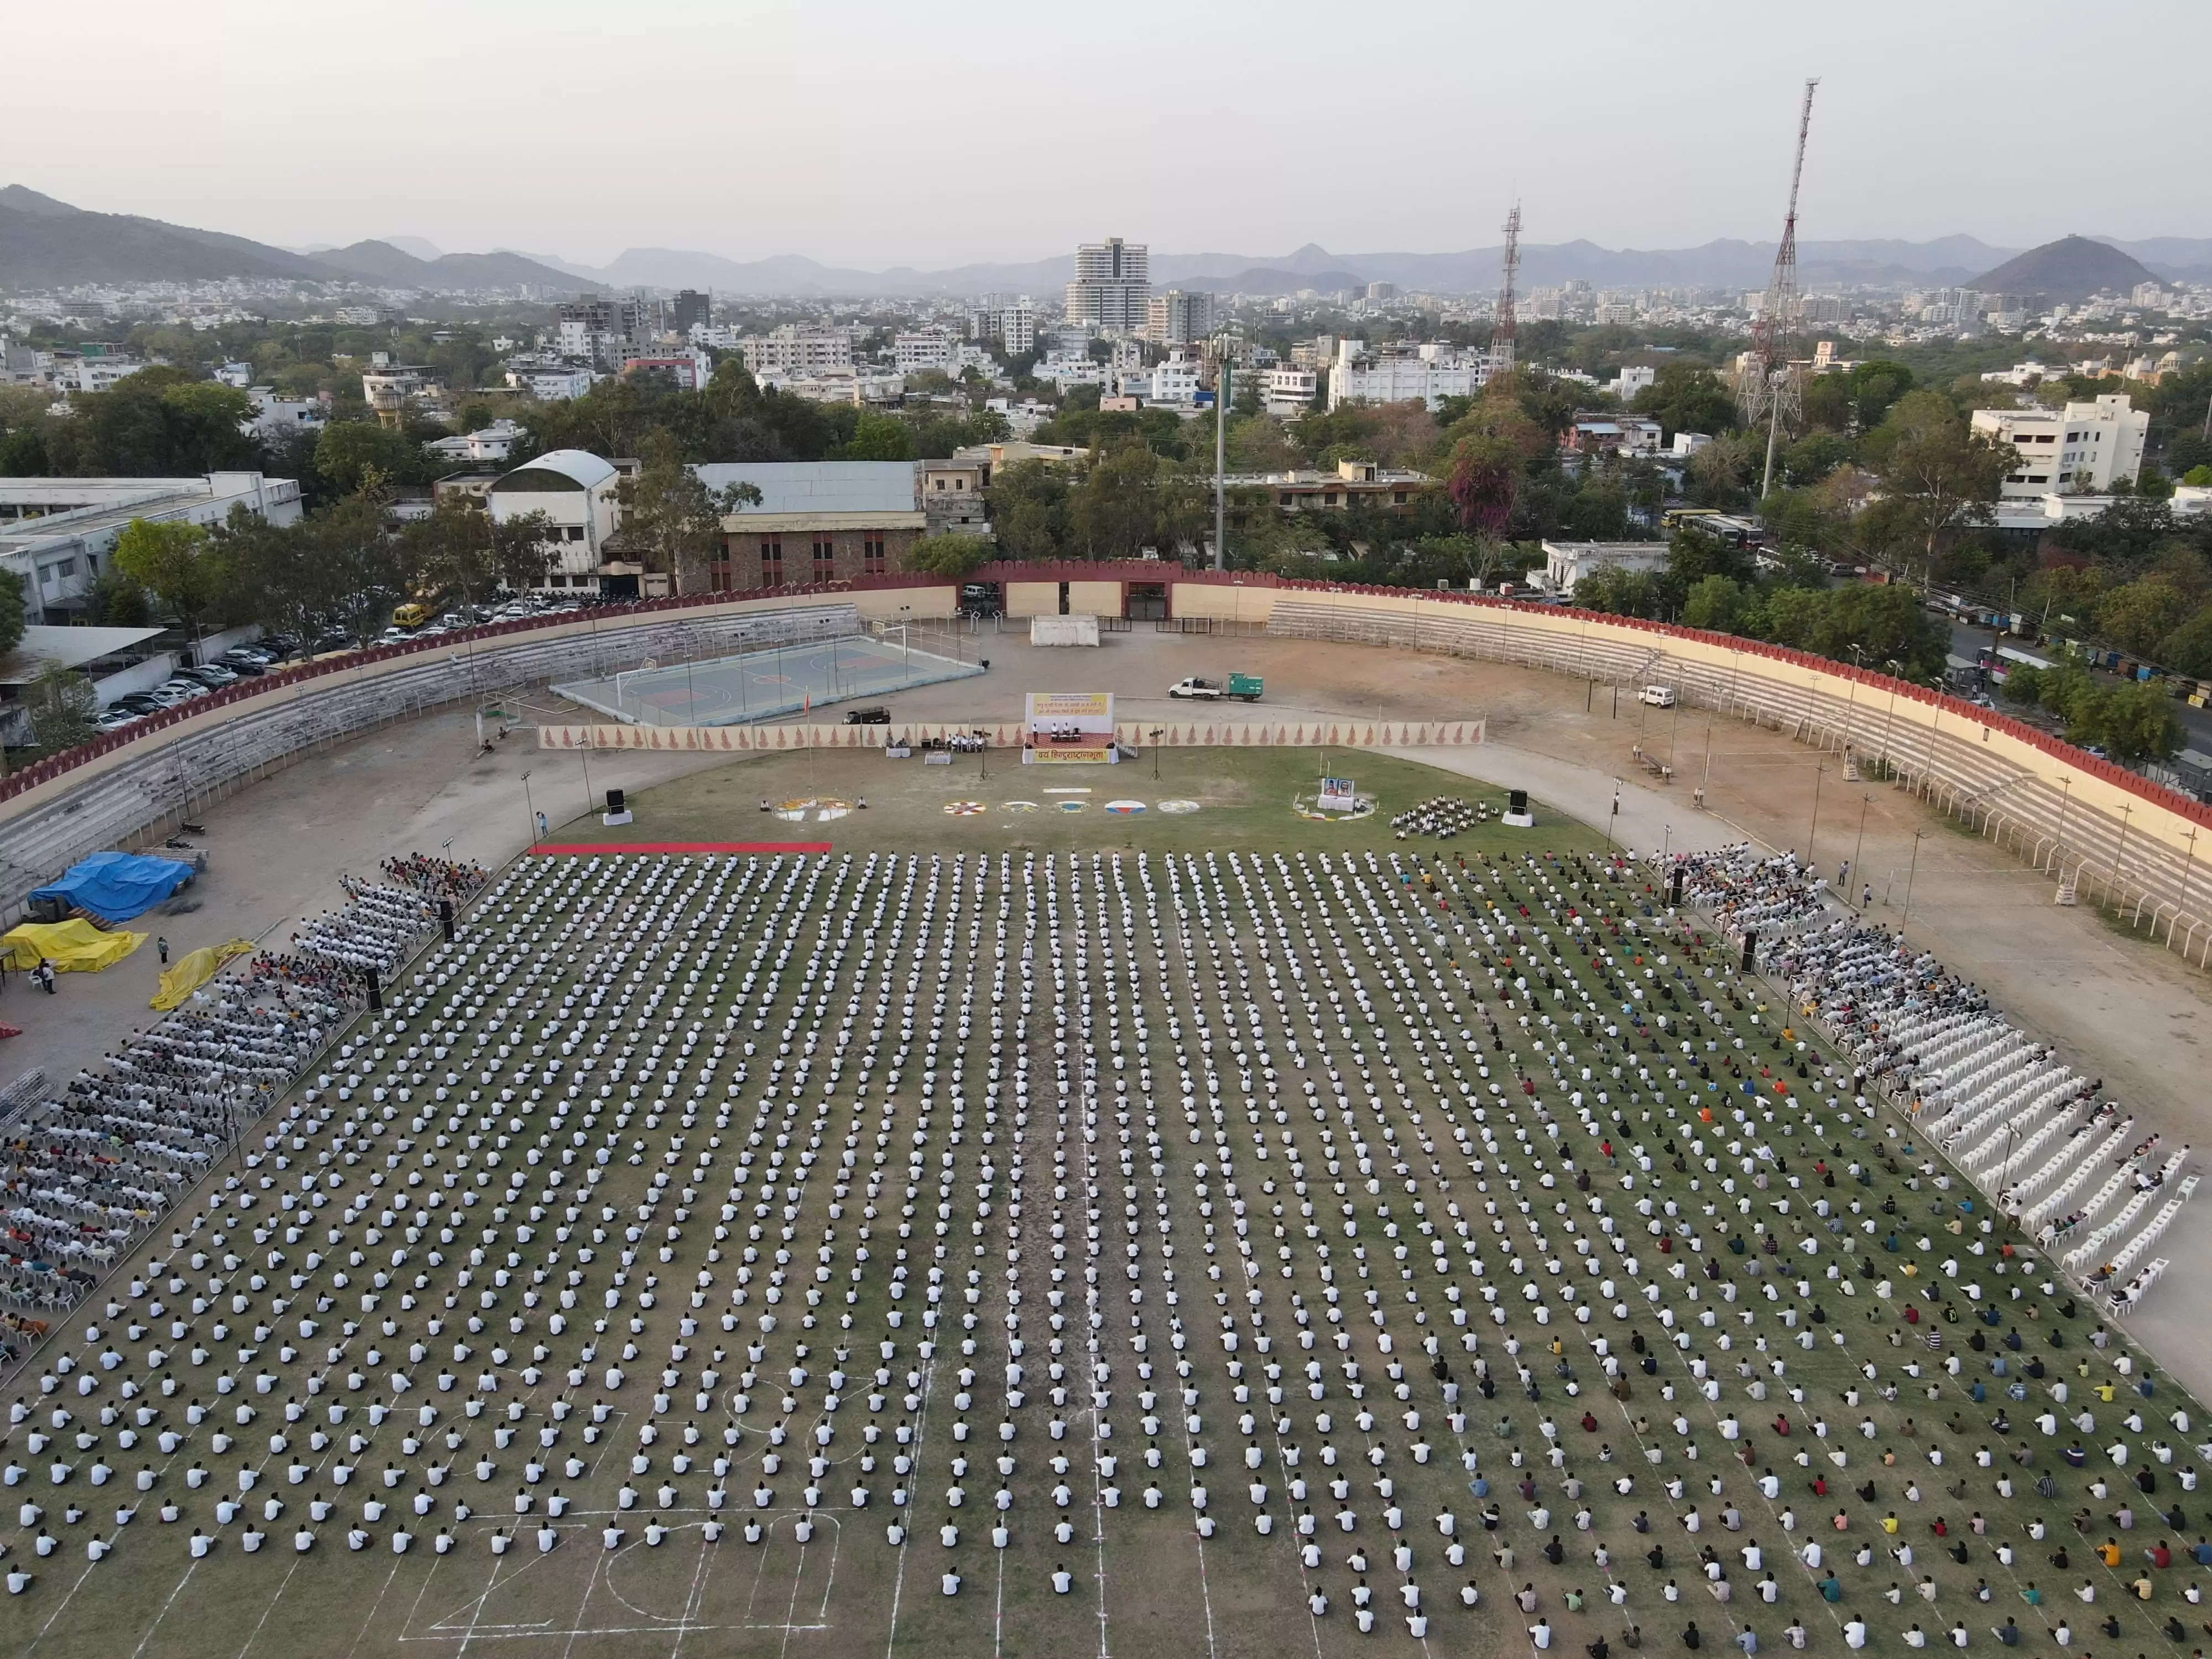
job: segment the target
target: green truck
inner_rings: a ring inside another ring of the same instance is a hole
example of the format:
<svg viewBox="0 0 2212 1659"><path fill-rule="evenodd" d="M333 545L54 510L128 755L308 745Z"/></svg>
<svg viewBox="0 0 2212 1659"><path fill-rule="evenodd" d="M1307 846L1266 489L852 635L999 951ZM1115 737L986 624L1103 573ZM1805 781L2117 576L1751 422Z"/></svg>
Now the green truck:
<svg viewBox="0 0 2212 1659"><path fill-rule="evenodd" d="M1194 677L1188 678L1170 687L1170 698L1211 700L1234 698L1249 702L1258 701L1263 694L1264 685L1261 677L1232 672L1225 683Z"/></svg>

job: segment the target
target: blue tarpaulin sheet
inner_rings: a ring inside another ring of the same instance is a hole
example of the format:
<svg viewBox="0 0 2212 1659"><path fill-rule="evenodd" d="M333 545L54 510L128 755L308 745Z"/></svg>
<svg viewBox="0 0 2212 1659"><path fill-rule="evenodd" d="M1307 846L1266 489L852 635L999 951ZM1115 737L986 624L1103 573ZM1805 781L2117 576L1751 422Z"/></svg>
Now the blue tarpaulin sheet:
<svg viewBox="0 0 2212 1659"><path fill-rule="evenodd" d="M115 852L94 854L71 867L58 881L33 891L31 899L52 898L82 910L110 924L128 921L167 899L194 874L191 866L173 860Z"/></svg>

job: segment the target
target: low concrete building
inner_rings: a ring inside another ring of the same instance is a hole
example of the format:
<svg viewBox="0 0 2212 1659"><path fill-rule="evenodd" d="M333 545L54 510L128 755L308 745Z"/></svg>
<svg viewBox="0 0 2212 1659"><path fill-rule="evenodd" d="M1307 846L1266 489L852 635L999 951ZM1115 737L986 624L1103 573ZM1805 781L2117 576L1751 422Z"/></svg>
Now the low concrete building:
<svg viewBox="0 0 2212 1659"><path fill-rule="evenodd" d="M990 468L985 461L971 459L956 459L919 462L922 506L930 534L952 533L988 534L988 526L983 492Z"/></svg>
<svg viewBox="0 0 2212 1659"><path fill-rule="evenodd" d="M37 477L0 478L0 568L23 584L27 617L34 622L66 624L82 611L119 536L133 520L212 526L224 522L234 507L243 507L279 526L297 522L302 511L295 480L268 478L258 471L225 471L193 478L123 478Z"/></svg>
<svg viewBox="0 0 2212 1659"><path fill-rule="evenodd" d="M1633 573L1653 573L1665 569L1670 550L1665 542L1604 543L1595 542L1572 543L1545 541L1540 544L1547 562L1536 581L1547 592L1570 599L1580 580L1600 569L1620 569Z"/></svg>
<svg viewBox="0 0 2212 1659"><path fill-rule="evenodd" d="M1269 490L1273 506L1288 512L1343 511L1356 504L1391 511L1402 511L1412 506L1418 495L1435 481L1428 475L1415 471L1384 468L1374 463L1347 459L1340 461L1334 471L1305 471L1226 475L1224 487L1233 489Z"/></svg>
<svg viewBox="0 0 2212 1659"><path fill-rule="evenodd" d="M709 591L740 592L792 585L820 584L890 574L902 568L905 555L927 529L916 464L904 461L825 461L705 464L693 469L702 483L714 492L744 482L760 490L762 501L724 515L721 554L709 563Z"/></svg>

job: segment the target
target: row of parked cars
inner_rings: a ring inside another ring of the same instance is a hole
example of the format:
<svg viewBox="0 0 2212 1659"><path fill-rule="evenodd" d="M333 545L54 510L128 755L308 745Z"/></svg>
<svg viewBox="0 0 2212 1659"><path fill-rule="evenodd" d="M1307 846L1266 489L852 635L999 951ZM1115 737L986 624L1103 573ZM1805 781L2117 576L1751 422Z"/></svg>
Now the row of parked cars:
<svg viewBox="0 0 2212 1659"><path fill-rule="evenodd" d="M432 617L425 606L411 603L395 611L393 624L384 629L378 643L386 645L410 640L434 637L470 628L542 617L581 608L587 603L584 597L526 593L514 596L495 605L461 605Z"/></svg>
<svg viewBox="0 0 2212 1659"><path fill-rule="evenodd" d="M356 648L355 636L343 629L325 629L305 643L296 635L281 634L266 636L258 642L233 648L200 666L179 669L173 678L152 690L127 695L102 710L91 722L97 732L110 732L293 660ZM532 593L515 596L495 606L459 606L418 627L387 627L377 644L388 644L442 635L476 626L535 618L580 608L587 602L582 596L565 597Z"/></svg>
<svg viewBox="0 0 2212 1659"><path fill-rule="evenodd" d="M96 731L112 732L249 678L258 677L299 653L299 641L281 635L253 644L234 647L204 665L179 669L171 679L153 689L124 696L103 710L92 722Z"/></svg>

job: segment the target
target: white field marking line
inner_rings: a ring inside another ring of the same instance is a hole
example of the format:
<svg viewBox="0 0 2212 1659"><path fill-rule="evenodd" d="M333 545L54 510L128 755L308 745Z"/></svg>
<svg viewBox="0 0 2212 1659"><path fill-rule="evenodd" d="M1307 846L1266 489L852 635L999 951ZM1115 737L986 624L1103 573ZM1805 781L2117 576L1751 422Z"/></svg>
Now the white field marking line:
<svg viewBox="0 0 2212 1659"><path fill-rule="evenodd" d="M800 1541L799 1557L793 1569L790 1599L787 1604L783 1640L779 1648L779 1656L787 1654L790 1638L795 1625L796 1609L803 1579L807 1547L806 1541Z"/></svg>
<svg viewBox="0 0 2212 1659"><path fill-rule="evenodd" d="M257 1622L238 1651L238 1659L243 1659L262 1632L287 1589L301 1559L299 1553L295 1550L293 1560Z"/></svg>
<svg viewBox="0 0 2212 1659"><path fill-rule="evenodd" d="M888 1659L894 1651L897 1621L902 1594L903 1575L912 1539L913 1528L908 1524L903 1528L904 1536L898 1550L898 1559L885 1652ZM915 1443L918 1449L924 1442L927 1419L933 1382L935 1359L933 1351L932 1357L922 1364L922 1404L916 1416ZM911 1504L901 1506L911 1521L911 1510L917 1506Z"/></svg>
<svg viewBox="0 0 2212 1659"><path fill-rule="evenodd" d="M160 1612L149 1624L133 1652L133 1659L143 1655L155 1632L177 1598L196 1571L198 1562L195 1559L189 1565L165 1601Z"/></svg>
<svg viewBox="0 0 2212 1659"><path fill-rule="evenodd" d="M1005 1564L1005 1550L994 1551L997 1559L996 1570L996 1588L993 1621L994 1659L998 1659L1003 1650L1002 1637Z"/></svg>
<svg viewBox="0 0 2212 1659"><path fill-rule="evenodd" d="M699 1604L709 1559L709 1545L702 1532L693 1579L686 1597L680 1622L670 1650L671 1659L678 1659L685 1637L695 1626L693 1616Z"/></svg>
<svg viewBox="0 0 2212 1659"><path fill-rule="evenodd" d="M369 1608L354 1640L348 1648L348 1659L358 1650L360 1641L366 1635L369 1624L374 1619L398 1569L398 1561L396 1558Z"/></svg>
<svg viewBox="0 0 2212 1659"><path fill-rule="evenodd" d="M1310 1628L1317 1659L1321 1659L1322 1649L1319 1636L1318 1616L1311 1611L1310 1580L1301 1547L1293 1551L1308 1610ZM1199 1004L1194 955L1187 939L1178 939L1178 948L1183 958L1186 988L1194 1005ZM1197 1538L1202 1589L1207 1619L1209 1654L1214 1650L1214 1636L1204 1555L1204 1539ZM1174 1002L1172 981L1162 988L1163 1000L1167 1003L1171 1015L1178 1012ZM1289 1517L1290 1536L1296 1539L1296 1513L1289 1509L1290 1502L1285 1485L1285 1504ZM1193 1443L1188 1425L1189 1414L1187 1407L1181 1412L1188 1451ZM1279 1432L1275 1434L1279 1467L1288 1467L1282 1461L1284 1442Z"/></svg>
<svg viewBox="0 0 2212 1659"><path fill-rule="evenodd" d="M38 1634L24 1650L26 1656L33 1651L66 1608L76 1592L89 1576L94 1564L88 1560L84 1570L53 1610Z"/></svg>
<svg viewBox="0 0 2212 1659"><path fill-rule="evenodd" d="M1207 1650L1210 1656L1218 1652L1211 1602L1205 1538L1193 1526L1193 1535L1197 1557L1200 1580L1202 1607L1206 1617ZM1179 1413L1183 1426L1187 1466L1195 1442L1188 1428L1189 1411L1186 1407ZM1163 1000L1173 1010L1171 986L1162 986ZM1317 1659L1319 1653L1317 1621L1311 1613L1309 1602L1310 1623L1313 1625ZM1156 956L1160 955L1158 933L1153 931ZM1300 1565L1302 1586L1305 1581L1302 1557ZM1132 940L1130 955L1133 962L1137 952ZM1278 1435L1279 1458L1281 1442Z"/></svg>
<svg viewBox="0 0 2212 1659"><path fill-rule="evenodd" d="M471 1642L476 1638L483 1613L490 1597L500 1583L500 1558L495 1555L491 1574L483 1589L471 1604L468 1625L461 1635L459 1647L456 1650L456 1659L462 1659Z"/></svg>
<svg viewBox="0 0 2212 1659"><path fill-rule="evenodd" d="M592 1566L588 1575L583 1594L578 1603L577 1621L579 1627L582 1625L584 1614L607 1559L607 1553L602 1550L596 1553ZM563 1659L568 1659L572 1653L574 1641L578 1636L587 1632L580 1628L569 1632L562 1650Z"/></svg>

